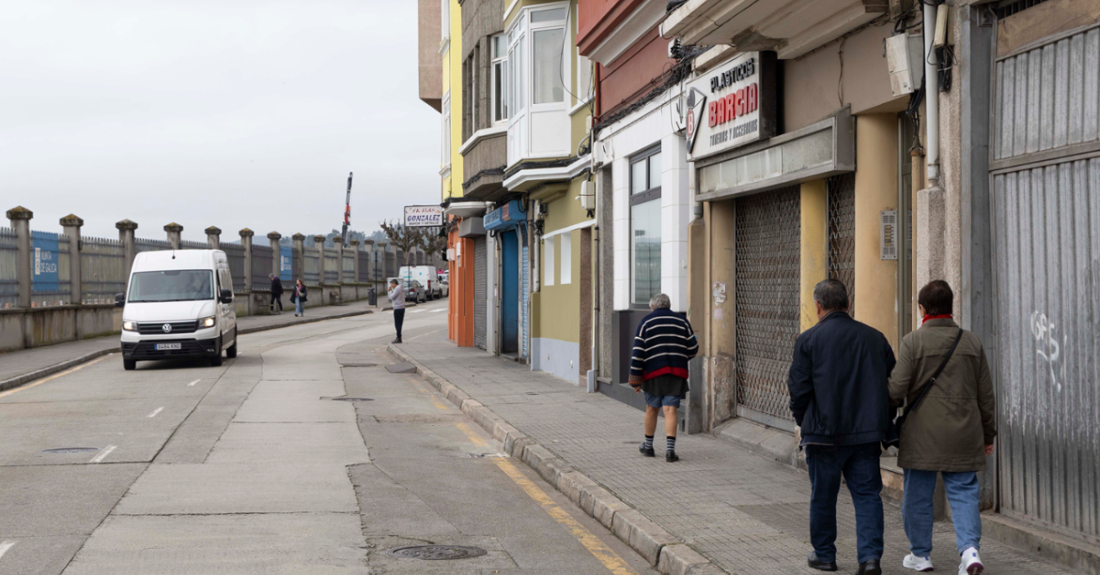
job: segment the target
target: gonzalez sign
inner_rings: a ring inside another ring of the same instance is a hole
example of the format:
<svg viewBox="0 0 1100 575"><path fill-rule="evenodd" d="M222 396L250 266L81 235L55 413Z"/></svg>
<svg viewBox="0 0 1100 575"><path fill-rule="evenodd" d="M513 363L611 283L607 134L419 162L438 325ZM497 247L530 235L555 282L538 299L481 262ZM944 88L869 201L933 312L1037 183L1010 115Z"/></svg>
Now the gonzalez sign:
<svg viewBox="0 0 1100 575"><path fill-rule="evenodd" d="M774 52L748 52L740 54L728 63L700 76L688 85L687 100L686 135L690 160L700 158L775 135L777 98L776 89L776 58Z"/></svg>
<svg viewBox="0 0 1100 575"><path fill-rule="evenodd" d="M426 206L406 206L404 209L404 225L408 227L438 227L443 225L443 208L437 205L428 205Z"/></svg>

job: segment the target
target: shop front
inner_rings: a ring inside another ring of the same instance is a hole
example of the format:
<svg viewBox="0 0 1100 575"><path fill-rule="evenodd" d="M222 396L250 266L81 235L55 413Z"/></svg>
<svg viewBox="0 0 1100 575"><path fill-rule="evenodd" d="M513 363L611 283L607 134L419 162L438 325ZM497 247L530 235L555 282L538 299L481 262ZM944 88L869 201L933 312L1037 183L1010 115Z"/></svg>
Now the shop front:
<svg viewBox="0 0 1100 575"><path fill-rule="evenodd" d="M484 229L492 235L499 248L499 284L500 288L499 305L499 351L501 355L524 359L527 354L527 343L528 257L528 230L527 213L521 201L513 200L483 216Z"/></svg>

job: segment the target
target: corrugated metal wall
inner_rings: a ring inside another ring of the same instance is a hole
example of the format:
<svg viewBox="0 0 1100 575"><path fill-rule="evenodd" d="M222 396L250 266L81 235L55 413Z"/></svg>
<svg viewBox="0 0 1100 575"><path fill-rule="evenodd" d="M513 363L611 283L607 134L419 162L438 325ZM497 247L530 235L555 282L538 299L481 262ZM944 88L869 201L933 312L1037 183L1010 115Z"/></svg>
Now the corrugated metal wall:
<svg viewBox="0 0 1100 575"><path fill-rule="evenodd" d="M483 349L486 349L486 340L487 316L486 312L487 284L487 239L483 236L475 238L474 249L474 345Z"/></svg>
<svg viewBox="0 0 1100 575"><path fill-rule="evenodd" d="M794 423L790 413L787 380L795 340L799 332L800 226L800 188L798 185L736 199L735 212L735 309L737 399L739 415L770 425L793 431Z"/></svg>
<svg viewBox="0 0 1100 575"><path fill-rule="evenodd" d="M996 61L993 172L992 176L998 318L997 364L999 423L999 497L1000 511L1094 543L1100 542L1100 249L1100 29L1095 28L1040 45Z"/></svg>

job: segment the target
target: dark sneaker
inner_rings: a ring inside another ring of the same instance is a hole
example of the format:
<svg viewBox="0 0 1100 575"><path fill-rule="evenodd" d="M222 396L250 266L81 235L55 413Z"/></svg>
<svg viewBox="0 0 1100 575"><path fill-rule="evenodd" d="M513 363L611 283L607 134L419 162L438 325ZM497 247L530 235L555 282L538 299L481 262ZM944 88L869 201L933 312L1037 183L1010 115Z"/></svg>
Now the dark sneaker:
<svg viewBox="0 0 1100 575"><path fill-rule="evenodd" d="M671 462L676 462L680 459L675 452L666 452L666 462L673 463Z"/></svg>
<svg viewBox="0 0 1100 575"><path fill-rule="evenodd" d="M655 457L655 453L652 447L647 448L644 443L639 445L639 450L641 454L647 457Z"/></svg>
<svg viewBox="0 0 1100 575"><path fill-rule="evenodd" d="M397 344L401 344L402 342L401 338L398 338L394 340L390 343Z"/></svg>
<svg viewBox="0 0 1100 575"><path fill-rule="evenodd" d="M837 571L837 565L835 561L829 562L820 561L817 556L815 550L810 552L807 562L809 567L817 570L824 571L833 572Z"/></svg>
<svg viewBox="0 0 1100 575"><path fill-rule="evenodd" d="M861 563L855 575L882 575L882 570L878 560L869 560L868 562Z"/></svg>

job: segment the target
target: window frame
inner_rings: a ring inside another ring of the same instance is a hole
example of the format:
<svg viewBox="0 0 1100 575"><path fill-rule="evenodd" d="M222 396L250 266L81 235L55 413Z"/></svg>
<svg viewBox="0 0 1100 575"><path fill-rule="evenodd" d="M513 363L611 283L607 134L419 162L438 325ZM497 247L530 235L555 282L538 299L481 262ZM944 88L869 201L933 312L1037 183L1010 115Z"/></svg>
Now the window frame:
<svg viewBox="0 0 1100 575"><path fill-rule="evenodd" d="M558 248L560 252L560 263L561 270L559 284L564 285L571 284L571 266L572 246L571 237L572 231L568 231L558 235L560 244Z"/></svg>
<svg viewBox="0 0 1100 575"><path fill-rule="evenodd" d="M490 47L489 85L490 91L490 125L494 126L507 123L509 117L508 112L508 95L509 77L507 68L509 48L506 34L494 34L489 37ZM500 55L496 54L498 39L500 43L501 51ZM498 67L500 80L498 82ZM500 112L498 118L498 107Z"/></svg>
<svg viewBox="0 0 1100 575"><path fill-rule="evenodd" d="M662 189L659 181L654 188L651 181L651 168L650 161L653 156L661 155L662 148L659 143L630 157L628 161L628 185L629 201L628 216L630 240L629 251L629 309L648 309L648 302L634 302L636 272L634 212L633 208L638 205L661 200L662 196ZM640 192L634 194L634 165L645 161L645 171L648 187Z"/></svg>
<svg viewBox="0 0 1100 575"><path fill-rule="evenodd" d="M556 265L555 256L556 248L555 250L556 237L552 237L543 239L543 287L550 287L555 285L555 271Z"/></svg>

